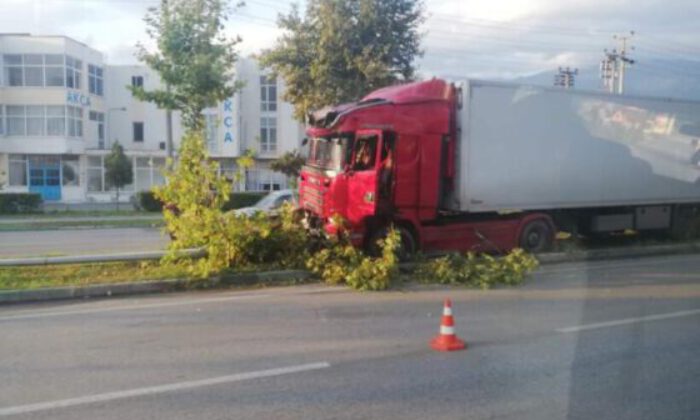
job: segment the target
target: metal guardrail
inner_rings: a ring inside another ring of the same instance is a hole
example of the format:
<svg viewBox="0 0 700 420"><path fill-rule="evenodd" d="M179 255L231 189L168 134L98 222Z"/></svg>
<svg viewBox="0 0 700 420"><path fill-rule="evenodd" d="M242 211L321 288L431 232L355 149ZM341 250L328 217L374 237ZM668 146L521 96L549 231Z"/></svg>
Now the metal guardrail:
<svg viewBox="0 0 700 420"><path fill-rule="evenodd" d="M643 246L598 249L577 251L569 253L562 252L541 254L536 256L541 263L550 264L554 263L636 257L685 253L700 253L700 242L689 242L677 244L663 244ZM166 255L168 251L152 251L148 252L69 256L17 258L0 259L0 267L64 264L94 263L157 260ZM200 258L206 255L206 251L202 248L179 250L175 256L179 257ZM403 263L399 266L404 270L410 270L415 267L415 263ZM439 256L442 254L436 253L430 256Z"/></svg>
<svg viewBox="0 0 700 420"><path fill-rule="evenodd" d="M41 257L19 258L0 259L0 267L19 266L31 266L44 265L67 264L94 263L157 260L166 255L168 251L151 251L149 252L88 255ZM199 248L195 249L187 249L176 252L177 257L199 258L206 255L206 250Z"/></svg>

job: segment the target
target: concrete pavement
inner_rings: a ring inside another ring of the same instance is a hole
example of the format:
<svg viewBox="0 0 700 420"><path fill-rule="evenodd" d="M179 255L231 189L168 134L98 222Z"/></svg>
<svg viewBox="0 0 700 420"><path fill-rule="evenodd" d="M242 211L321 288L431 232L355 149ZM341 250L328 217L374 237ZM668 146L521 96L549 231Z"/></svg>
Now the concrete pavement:
<svg viewBox="0 0 700 420"><path fill-rule="evenodd" d="M312 286L241 292L211 292L75 303L20 305L0 308L3 339L0 345L0 414L11 418L94 419L154 418L171 419L425 418L598 419L692 419L700 414L700 360L696 357L700 339L700 256L673 256L629 260L565 264L543 268L523 287L483 291L429 286L385 293L357 293L338 288ZM464 352L447 354L430 351L427 342L438 330L442 297L452 297L458 334L471 346Z"/></svg>
<svg viewBox="0 0 700 420"><path fill-rule="evenodd" d="M53 255L81 255L92 254L149 251L164 249L170 239L162 233L162 229L154 228L106 228L100 229L41 230L37 231L16 231L0 232L0 258L27 257Z"/></svg>

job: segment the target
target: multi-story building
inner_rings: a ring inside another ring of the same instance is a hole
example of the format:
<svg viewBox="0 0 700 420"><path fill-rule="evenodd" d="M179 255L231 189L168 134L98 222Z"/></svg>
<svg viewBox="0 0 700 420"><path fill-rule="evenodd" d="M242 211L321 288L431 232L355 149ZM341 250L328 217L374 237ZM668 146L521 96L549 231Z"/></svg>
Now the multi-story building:
<svg viewBox="0 0 700 420"><path fill-rule="evenodd" d="M127 85L143 85L147 90L161 86L157 75L145 66L105 65L102 53L65 36L32 36L28 34L0 34L0 184L6 192L39 192L46 201L74 202L114 200L115 193L105 178L104 159L114 142L119 142L133 162L134 182L125 188L124 199L128 200L132 192L149 189L164 182L162 171L168 152L165 110L133 98ZM207 125L207 145L211 157L219 162L222 173L232 178L237 171L236 159L248 149L255 151L256 164L235 187L240 190L268 190L284 188L287 182L284 176L269 169L269 162L284 153L299 147L303 134L303 127L293 119L291 105L280 100L283 85L260 70L254 60L242 59L236 63L235 77L245 83L244 88L233 97L204 112ZM182 134L179 113L173 112L173 139L176 149Z"/></svg>

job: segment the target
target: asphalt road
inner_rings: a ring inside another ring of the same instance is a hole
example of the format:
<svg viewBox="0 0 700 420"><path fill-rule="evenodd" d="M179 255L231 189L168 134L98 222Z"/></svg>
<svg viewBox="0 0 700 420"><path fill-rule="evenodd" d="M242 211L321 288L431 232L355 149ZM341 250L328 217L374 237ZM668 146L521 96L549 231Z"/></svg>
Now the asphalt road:
<svg viewBox="0 0 700 420"><path fill-rule="evenodd" d="M383 293L359 293L316 285L247 291L217 291L85 302L71 302L0 307L0 417L27 419L543 419L694 419L700 418L700 256L675 256L615 261L570 264L544 267L523 287L485 291L438 287L423 287ZM449 296L453 301L457 333L470 344L466 351L451 353L432 352L427 343L438 331L442 298Z"/></svg>
<svg viewBox="0 0 700 420"><path fill-rule="evenodd" d="M154 228L106 228L102 229L72 229L0 232L0 258L75 255L100 254L128 252L151 251L163 249L167 246L168 238L162 233L162 229Z"/></svg>

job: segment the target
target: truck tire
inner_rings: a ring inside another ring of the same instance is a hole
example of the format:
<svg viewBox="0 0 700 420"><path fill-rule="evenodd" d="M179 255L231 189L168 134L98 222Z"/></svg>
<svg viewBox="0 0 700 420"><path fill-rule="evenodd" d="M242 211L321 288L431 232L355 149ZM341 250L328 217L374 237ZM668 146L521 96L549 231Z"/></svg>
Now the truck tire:
<svg viewBox="0 0 700 420"><path fill-rule="evenodd" d="M554 236L554 232L549 223L542 219L535 219L530 221L522 228L518 242L519 247L530 253L538 253L547 251L552 248Z"/></svg>
<svg viewBox="0 0 700 420"><path fill-rule="evenodd" d="M402 226L395 226L394 229L399 232L401 239L400 247L397 251L397 258L402 262L409 260L417 251L417 245L415 237L411 231L407 228ZM383 228L379 229L370 237L366 247L367 252L370 256L377 257L381 255L381 249L377 243L388 235L388 227Z"/></svg>

